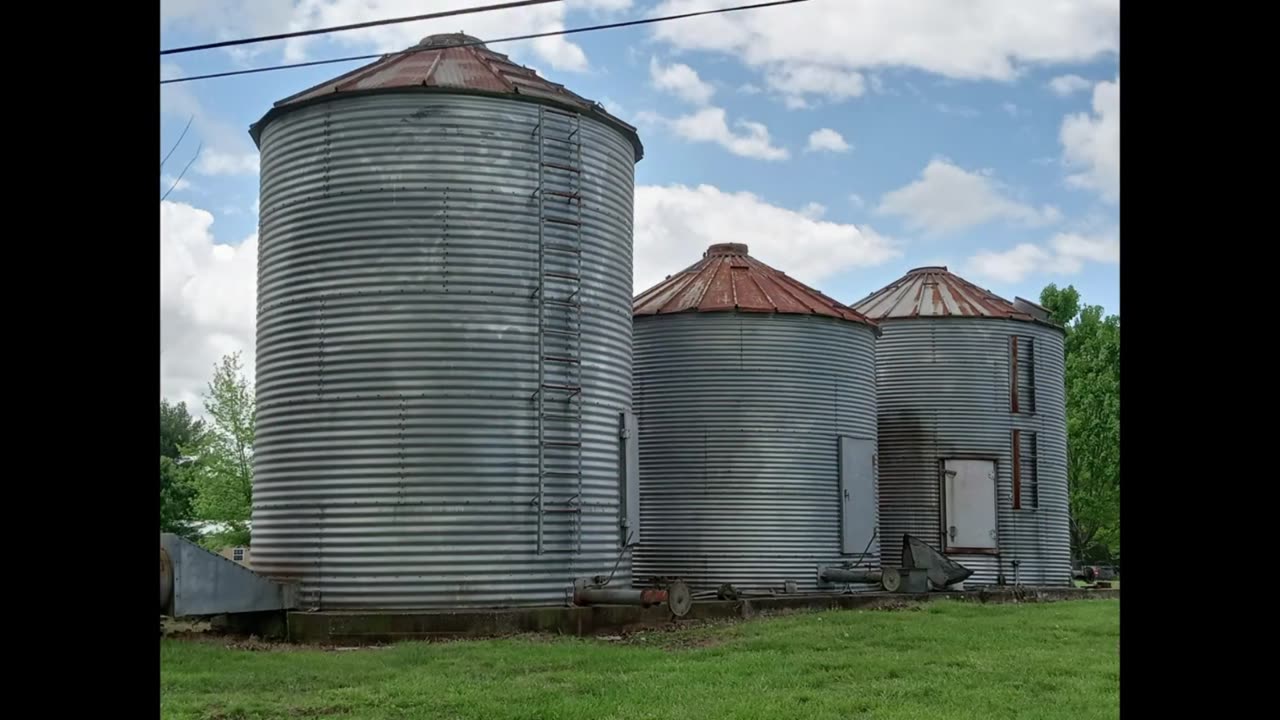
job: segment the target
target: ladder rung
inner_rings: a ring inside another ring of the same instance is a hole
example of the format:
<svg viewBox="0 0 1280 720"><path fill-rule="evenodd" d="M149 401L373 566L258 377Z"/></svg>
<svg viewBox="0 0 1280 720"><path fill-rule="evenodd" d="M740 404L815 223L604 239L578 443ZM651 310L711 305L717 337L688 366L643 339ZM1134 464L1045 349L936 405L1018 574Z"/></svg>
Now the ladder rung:
<svg viewBox="0 0 1280 720"><path fill-rule="evenodd" d="M543 510L544 513L581 513L581 507L572 507L560 508L548 507Z"/></svg>
<svg viewBox="0 0 1280 720"><path fill-rule="evenodd" d="M544 389L550 389L566 391L570 391L576 393L581 391L580 386L544 383L540 386Z"/></svg>
<svg viewBox="0 0 1280 720"><path fill-rule="evenodd" d="M543 360L572 364L579 364L580 360L575 358L562 356L544 355Z"/></svg>
<svg viewBox="0 0 1280 720"><path fill-rule="evenodd" d="M547 334L551 334L569 337L576 337L580 336L580 331L572 330L563 330L551 328L544 328L543 332Z"/></svg>
<svg viewBox="0 0 1280 720"><path fill-rule="evenodd" d="M567 273L555 271L545 271L544 276L546 277L578 281L580 278L579 274Z"/></svg>
<svg viewBox="0 0 1280 720"><path fill-rule="evenodd" d="M578 416L574 415L570 415L550 413L544 413L542 416L543 419L566 420L579 420Z"/></svg>
<svg viewBox="0 0 1280 720"><path fill-rule="evenodd" d="M578 220L564 218L560 218L551 216L543 217L543 221L559 224L574 226L581 226L582 222Z"/></svg>
<svg viewBox="0 0 1280 720"><path fill-rule="evenodd" d="M558 110L543 106L541 110L544 114L556 115L576 120L577 120L581 117L576 113L572 113Z"/></svg>
<svg viewBox="0 0 1280 720"><path fill-rule="evenodd" d="M546 250L556 252L560 252L566 254L577 255L581 254L581 249L577 247L552 243L545 243L543 247Z"/></svg>
<svg viewBox="0 0 1280 720"><path fill-rule="evenodd" d="M569 172L576 173L580 173L581 169L570 166L553 163L544 162L542 166Z"/></svg>
<svg viewBox="0 0 1280 720"><path fill-rule="evenodd" d="M543 134L543 141L553 141L565 144L575 148L580 144L573 140L573 136L577 131L571 132L566 138L550 137Z"/></svg>
<svg viewBox="0 0 1280 720"><path fill-rule="evenodd" d="M544 190L543 192L547 194L567 198L571 200L579 200L579 193L575 191L571 193L562 191L550 190Z"/></svg>
<svg viewBox="0 0 1280 720"><path fill-rule="evenodd" d="M579 447L582 443L579 441L545 441L541 444L548 447Z"/></svg>
<svg viewBox="0 0 1280 720"><path fill-rule="evenodd" d="M544 303L563 307L580 308L580 304L571 300L549 299L544 299Z"/></svg>
<svg viewBox="0 0 1280 720"><path fill-rule="evenodd" d="M564 477L577 478L581 473L558 471L543 471L543 476Z"/></svg>

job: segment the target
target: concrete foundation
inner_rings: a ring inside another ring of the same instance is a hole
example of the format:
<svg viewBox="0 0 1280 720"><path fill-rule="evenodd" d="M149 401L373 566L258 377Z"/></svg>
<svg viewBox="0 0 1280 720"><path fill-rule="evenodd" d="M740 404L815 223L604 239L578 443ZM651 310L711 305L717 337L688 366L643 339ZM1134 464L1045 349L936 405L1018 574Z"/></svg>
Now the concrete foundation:
<svg viewBox="0 0 1280 720"><path fill-rule="evenodd" d="M875 592L839 595L830 594L790 595L723 601L696 601L688 615L676 621L665 607L600 606L409 612L288 612L288 640L298 643L351 645L385 643L406 640L435 640L500 636L522 633L547 633L582 636L617 633L649 628L669 628L709 620L740 619L787 612L889 607L911 602L924 602L945 598L982 603L1039 602L1097 598L1119 598L1119 590L1020 587L954 592L935 592L912 594Z"/></svg>

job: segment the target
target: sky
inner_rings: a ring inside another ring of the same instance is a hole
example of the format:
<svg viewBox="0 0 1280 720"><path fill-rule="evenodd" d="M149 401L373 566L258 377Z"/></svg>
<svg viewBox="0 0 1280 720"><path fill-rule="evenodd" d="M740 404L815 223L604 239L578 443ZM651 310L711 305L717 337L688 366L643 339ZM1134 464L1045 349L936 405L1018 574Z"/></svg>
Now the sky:
<svg viewBox="0 0 1280 720"><path fill-rule="evenodd" d="M1011 0L811 0L805 3L491 46L637 126L646 154L636 167L634 284L637 293L698 260L709 243L746 242L752 255L843 302L853 303L919 265L942 265L1003 297L1036 299L1046 284L1075 285L1085 302L1119 313L1119 0L1060 0L1051 4ZM259 157L247 130L275 101L360 66L348 63L160 86L160 156L173 151L161 169L161 328L161 395L194 408L219 356L238 350L253 377ZM161 57L161 78L405 49L429 34L461 31L485 39L743 4L751 0L568 0L538 6ZM489 0L161 0L161 48L165 48L492 4Z"/></svg>

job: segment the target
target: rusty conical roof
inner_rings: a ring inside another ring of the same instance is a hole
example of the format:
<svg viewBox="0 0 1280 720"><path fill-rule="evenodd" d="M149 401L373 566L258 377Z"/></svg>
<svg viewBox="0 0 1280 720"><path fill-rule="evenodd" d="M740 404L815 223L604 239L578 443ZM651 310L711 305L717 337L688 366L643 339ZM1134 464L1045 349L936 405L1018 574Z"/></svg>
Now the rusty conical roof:
<svg viewBox="0 0 1280 720"><path fill-rule="evenodd" d="M1047 310L1031 302L1018 298L1011 302L952 273L944 265L914 268L901 278L852 305L854 309L877 321L926 317L986 317L1018 320L1053 325Z"/></svg>
<svg viewBox="0 0 1280 720"><path fill-rule="evenodd" d="M635 149L636 161L641 159L643 150L635 127L608 113L599 103L584 98L560 85L538 76L533 70L513 63L506 55L489 50L480 39L461 33L431 35L404 51L388 54L369 64L278 101L267 114L249 129L256 143L264 126L272 119L290 109L348 94L387 91L451 92L502 96L555 105L593 117L614 127L628 138Z"/></svg>
<svg viewBox="0 0 1280 720"><path fill-rule="evenodd" d="M738 243L711 244L701 260L640 294L633 300L633 316L662 315L685 312L713 312L734 311L811 315L821 315L874 326L865 316L812 288L749 256L747 245Z"/></svg>

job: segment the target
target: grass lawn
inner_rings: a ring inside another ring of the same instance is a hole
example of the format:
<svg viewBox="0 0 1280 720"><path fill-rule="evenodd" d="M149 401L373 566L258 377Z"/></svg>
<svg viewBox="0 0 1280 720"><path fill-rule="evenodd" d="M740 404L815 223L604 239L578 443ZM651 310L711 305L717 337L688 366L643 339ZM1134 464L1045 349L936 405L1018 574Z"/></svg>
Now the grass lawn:
<svg viewBox="0 0 1280 720"><path fill-rule="evenodd" d="M444 643L405 643L389 647L344 651L293 648L235 649L215 641L165 640L161 642L161 713L163 718L463 718L548 720L557 718L714 720L719 718L892 719L974 718L1117 718L1119 714L1119 600L1093 600L1021 605L985 605L938 601L899 610L838 611L796 615L668 632L649 632L619 640L535 637Z"/></svg>

